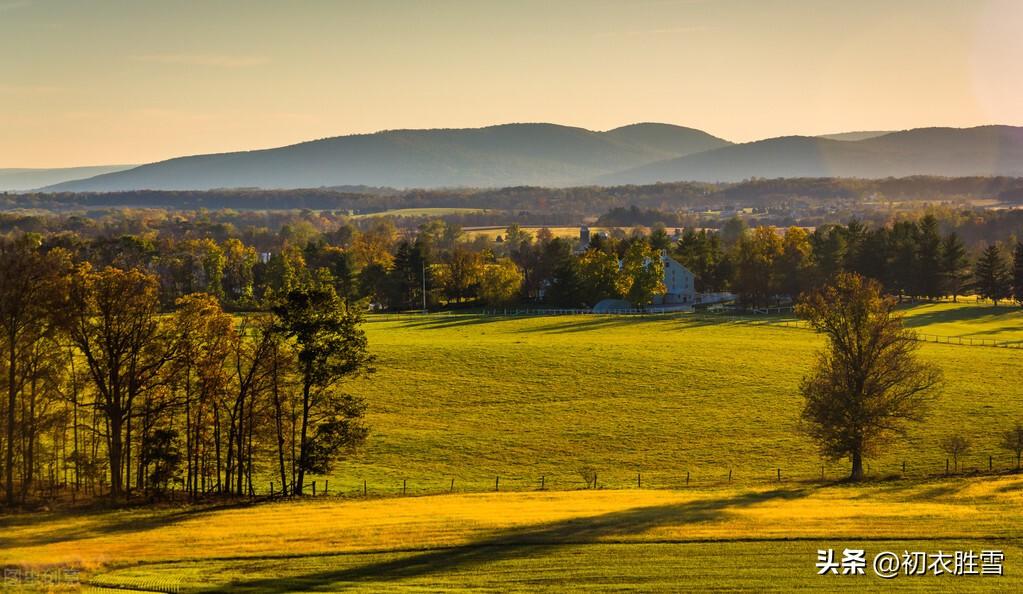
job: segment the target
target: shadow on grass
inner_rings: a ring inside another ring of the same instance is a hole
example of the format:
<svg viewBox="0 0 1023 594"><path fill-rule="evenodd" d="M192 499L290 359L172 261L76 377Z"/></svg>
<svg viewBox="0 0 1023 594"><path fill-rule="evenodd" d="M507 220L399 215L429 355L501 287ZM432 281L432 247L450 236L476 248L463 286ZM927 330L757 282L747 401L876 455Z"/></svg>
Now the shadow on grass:
<svg viewBox="0 0 1023 594"><path fill-rule="evenodd" d="M90 521L79 527L71 528L62 527L34 535L21 537L7 533L0 540L0 550L77 541L96 537L126 533L137 533L161 528L221 511L250 507L257 504L245 501L219 504L199 507L193 506L169 512L159 510L145 509L138 510L129 509L102 511L57 513L44 517L52 519L59 524L61 517L78 517L85 515ZM38 523L42 518L34 513L25 515L0 518L0 533L6 533L10 528ZM113 516L112 521L106 522L107 515Z"/></svg>
<svg viewBox="0 0 1023 594"><path fill-rule="evenodd" d="M341 569L288 576L240 581L220 585L205 592L220 591L274 593L298 591L326 591L349 585L395 581L473 568L495 562L541 555L553 546L582 544L639 534L660 526L693 524L721 520L727 517L730 509L754 505L774 500L788 500L801 498L810 494L808 489L780 489L694 502L637 508L590 517L577 518L546 524L504 530L463 546L413 553L400 558Z"/></svg>
<svg viewBox="0 0 1023 594"><path fill-rule="evenodd" d="M1020 312L1019 308L1002 306L997 307L977 305L913 314L911 308L900 310L904 314L909 314L904 317L904 325L911 328L918 328L936 324L960 322L981 323L998 323L998 331L1004 330L1012 315Z"/></svg>

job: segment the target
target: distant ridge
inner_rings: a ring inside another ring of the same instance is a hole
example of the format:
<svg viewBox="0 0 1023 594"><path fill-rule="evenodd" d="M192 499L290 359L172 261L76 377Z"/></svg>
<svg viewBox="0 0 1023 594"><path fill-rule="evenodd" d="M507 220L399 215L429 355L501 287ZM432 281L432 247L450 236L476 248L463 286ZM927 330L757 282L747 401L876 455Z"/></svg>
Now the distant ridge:
<svg viewBox="0 0 1023 594"><path fill-rule="evenodd" d="M482 187L525 185L568 185L623 169L727 146L729 142L695 129L663 124L643 123L603 132L551 124L510 124L473 129L397 130L322 139L274 149L183 157L47 187L46 191L115 191L145 189L192 190L238 187L293 188L353 185L426 188L471 186Z"/></svg>
<svg viewBox="0 0 1023 594"><path fill-rule="evenodd" d="M429 188L646 184L677 181L729 182L752 178L831 177L881 178L920 175L957 176L1023 176L1023 128L997 125L968 128L922 128L894 132L864 131L816 136L785 136L736 145L694 128L644 122L601 132L547 123L521 123L470 129L394 130L322 139L274 149L183 157L45 186L44 191L200 190L249 187L284 189L350 186Z"/></svg>
<svg viewBox="0 0 1023 594"><path fill-rule="evenodd" d="M856 141L802 136L782 137L735 145L641 166L595 179L600 184L636 184L683 180L715 182L739 181L754 177L780 178L797 177L847 177L876 178L918 175L961 176L1023 176L1023 128L1007 126L984 126L972 128L923 128L889 133Z"/></svg>

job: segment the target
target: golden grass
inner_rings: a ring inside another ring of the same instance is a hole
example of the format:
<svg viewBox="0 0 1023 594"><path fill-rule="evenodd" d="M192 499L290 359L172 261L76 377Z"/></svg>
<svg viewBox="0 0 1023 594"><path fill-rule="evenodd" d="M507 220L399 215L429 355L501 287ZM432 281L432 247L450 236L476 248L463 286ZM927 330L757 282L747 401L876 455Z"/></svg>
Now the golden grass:
<svg viewBox="0 0 1023 594"><path fill-rule="evenodd" d="M8 516L0 521L4 536L0 551L0 564L69 565L91 568L160 561L400 550L521 542L559 543L670 542L831 538L836 539L1019 538L1023 533L1023 522L1018 513L1023 493L1023 478L1012 477L816 487L795 483L748 489L638 490L470 494L367 500L313 499L227 508L144 509L97 512L87 516L58 512L28 516Z"/></svg>

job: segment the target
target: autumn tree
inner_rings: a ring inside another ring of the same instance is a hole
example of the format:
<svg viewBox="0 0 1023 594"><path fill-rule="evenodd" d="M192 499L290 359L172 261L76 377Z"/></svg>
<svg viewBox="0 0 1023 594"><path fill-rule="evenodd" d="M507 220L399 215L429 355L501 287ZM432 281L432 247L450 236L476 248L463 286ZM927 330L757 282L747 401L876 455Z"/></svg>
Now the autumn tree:
<svg viewBox="0 0 1023 594"><path fill-rule="evenodd" d="M296 343L297 364L301 387L300 434L297 476L293 485L293 493L302 495L304 477L307 472L322 472L334 457L359 444L365 439L366 431L360 422L365 408L358 398L342 393L339 389L341 381L371 372L373 356L368 353L366 336L361 328L361 317L358 310L345 305L330 288L305 287L289 293L283 302L273 308L280 333Z"/></svg>
<svg viewBox="0 0 1023 594"><path fill-rule="evenodd" d="M622 274L627 280L628 288L625 297L639 308L651 303L655 295L664 293L665 289L664 280L664 264L659 252L650 247L648 243L640 239L632 242L629 246L622 260L621 268Z"/></svg>
<svg viewBox="0 0 1023 594"><path fill-rule="evenodd" d="M855 274L842 273L831 283L804 296L795 311L828 339L827 347L818 357L815 369L801 381L800 391L806 400L802 415L803 427L817 443L823 455L831 459L849 458L852 466L850 479L859 481L863 476L863 458L878 452L893 437L903 434L908 422L922 419L941 382L941 373L937 368L919 361L916 354L919 344L903 326L901 317L895 312L895 300L882 296L879 284Z"/></svg>
<svg viewBox="0 0 1023 594"><path fill-rule="evenodd" d="M126 481L131 476L130 465L131 423L136 399L160 380L160 371L174 355L173 346L166 340L160 320L158 284L155 277L136 269L126 271L110 267L96 273L88 264L77 269L71 278L68 329L71 340L82 354L99 399L98 407L108 422L108 450L111 496L116 497L123 494L127 488Z"/></svg>
<svg viewBox="0 0 1023 594"><path fill-rule="evenodd" d="M783 254L783 242L772 227L760 226L743 236L738 243L736 286L742 301L747 305L755 307L766 305L777 291L778 284L775 272L775 262Z"/></svg>
<svg viewBox="0 0 1023 594"><path fill-rule="evenodd" d="M500 306L512 303L517 299L521 291L522 277L516 265L509 260L504 259L492 264L484 265L480 280L479 296L484 303L490 306Z"/></svg>
<svg viewBox="0 0 1023 594"><path fill-rule="evenodd" d="M194 497L207 490L207 483L219 491L223 489L222 468L222 444L221 433L222 415L226 416L225 403L231 378L229 368L224 364L236 349L239 340L233 318L224 312L216 299L207 294L193 294L178 298L171 323L174 339L178 345L174 362L174 383L183 396L186 438L186 490Z"/></svg>
<svg viewBox="0 0 1023 594"><path fill-rule="evenodd" d="M52 331L54 315L62 311L59 305L63 262L56 255L45 255L38 250L30 238L24 237L16 240L0 240L0 329L3 333L1 350L5 355L7 388L6 401L4 471L6 503L13 506L15 502L14 476L15 424L18 397L26 383L23 364L28 354Z"/></svg>

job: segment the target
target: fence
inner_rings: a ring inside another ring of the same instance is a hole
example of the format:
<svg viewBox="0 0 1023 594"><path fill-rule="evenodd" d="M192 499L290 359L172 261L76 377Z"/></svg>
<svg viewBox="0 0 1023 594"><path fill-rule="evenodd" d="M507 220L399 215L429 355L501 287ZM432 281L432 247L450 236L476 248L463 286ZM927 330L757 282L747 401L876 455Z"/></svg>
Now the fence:
<svg viewBox="0 0 1023 594"><path fill-rule="evenodd" d="M377 498L455 494L474 494L504 492L517 492L648 489L653 490L674 490L720 488L767 487L780 484L815 486L824 486L845 480L849 474L848 466L824 463L813 472L803 468L792 472L781 466L754 471L724 467L714 469L684 470L674 473L661 471L649 472L594 472L590 480L569 474L527 475L496 475L490 478L475 478L467 479L444 477L370 481L332 480L328 482L317 481L305 484L304 495L346 498ZM979 460L973 456L969 465L960 460L959 469L953 465L951 458L922 465L907 461L895 463L866 465L866 478L874 480L904 479L909 480L994 476L1018 472L1015 457L989 456ZM272 495L268 486L256 491L256 496L270 496L274 498L287 498L276 486Z"/></svg>

